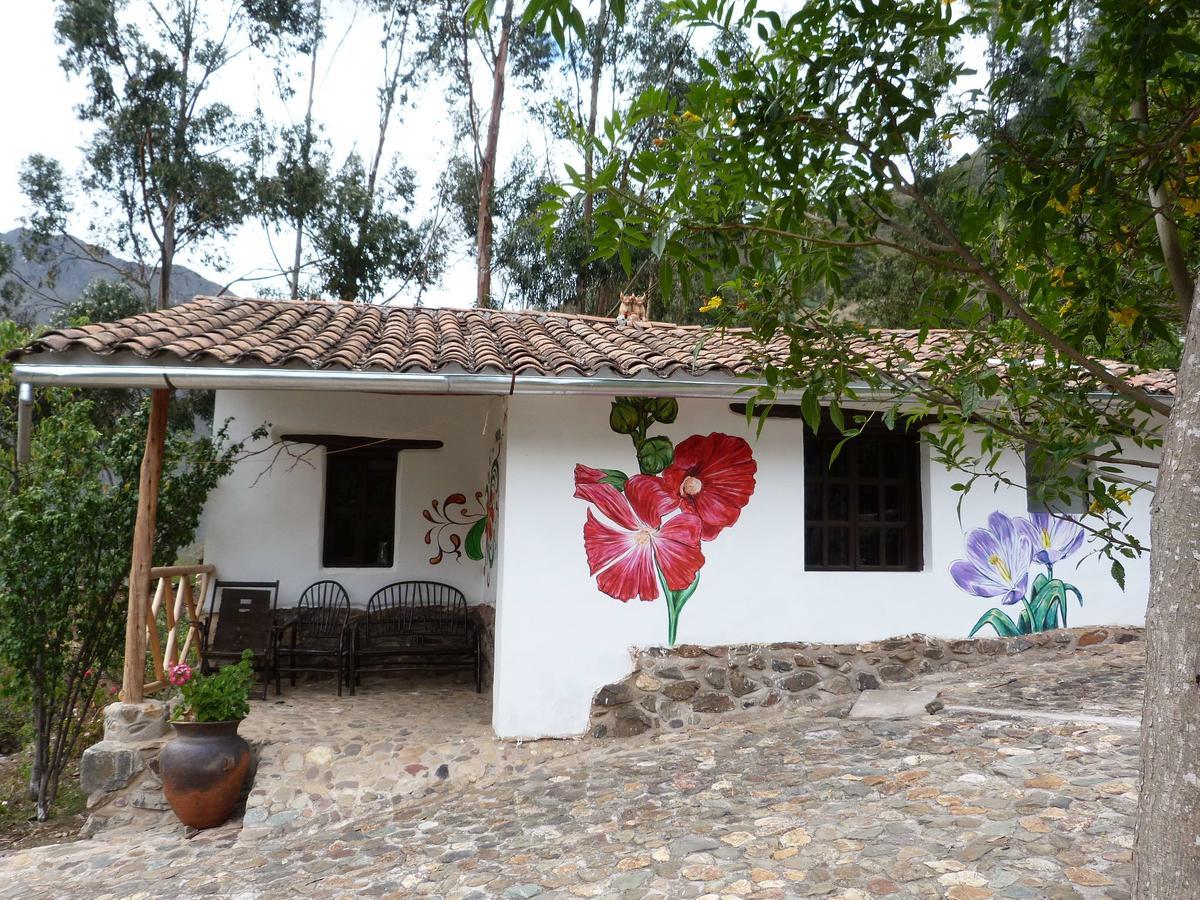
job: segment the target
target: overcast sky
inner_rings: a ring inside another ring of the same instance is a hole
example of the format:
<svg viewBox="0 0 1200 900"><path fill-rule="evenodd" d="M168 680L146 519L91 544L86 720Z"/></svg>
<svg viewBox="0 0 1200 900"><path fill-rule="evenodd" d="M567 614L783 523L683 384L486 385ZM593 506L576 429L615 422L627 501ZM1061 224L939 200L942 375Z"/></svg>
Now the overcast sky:
<svg viewBox="0 0 1200 900"><path fill-rule="evenodd" d="M0 119L0 233L18 225L25 209L16 178L22 161L32 152L57 157L69 173L77 169L87 132L73 111L85 94L80 80L69 80L59 65L61 48L54 41L55 4L50 0L26 0L6 4L4 27L0 29ZM332 142L335 161L357 147L365 157L373 152L377 119L376 95L383 64L377 37L378 25L368 17L353 18L353 3L326 2L332 12L320 61L314 113ZM418 186L417 221L432 209L434 185L455 148L443 80L433 72L426 85L394 122L388 136L388 148L416 173ZM286 107L277 100L269 66L260 59L227 70L213 94L245 114L260 104L269 119L283 124L303 118L302 93ZM181 262L221 284L276 268L268 239L259 224L244 225L229 242L219 245L226 258L219 267L192 250L182 254ZM520 94L510 83L500 139L500 171L513 154L527 144L538 157L545 157L550 142L535 118L522 108ZM433 305L470 305L474 298L474 259L465 242L453 248L443 283L425 294L423 301ZM267 283L286 291L286 283L279 279L249 281L234 285L232 291L250 296ZM83 238L94 212L81 202L71 230ZM968 47L964 56L982 73L983 44ZM276 242L281 257L287 259L291 238L286 235ZM559 172L566 148L554 147L553 169ZM489 85L476 85L477 93L486 104ZM956 145L956 153L971 149ZM205 0L221 7L222 0Z"/></svg>
<svg viewBox="0 0 1200 900"><path fill-rule="evenodd" d="M6 5L4 27L0 29L0 118L5 127L0 140L0 233L18 225L25 208L16 177L23 159L35 151L58 158L69 172L78 168L81 147L87 133L73 111L85 94L81 82L69 79L59 65L61 49L54 41L55 4L49 0L25 0ZM356 146L366 158L373 154L377 119L376 90L383 67L375 23L368 18L353 19L349 3L340 5L331 18L319 68L314 116L325 125L337 161ZM387 146L418 175L418 219L431 208L434 185L452 151L453 137L441 78L435 77L391 125ZM215 94L242 112L249 112L260 102L268 116L279 121L303 117L302 97L297 97L287 109L275 97L269 67L260 61L257 67L244 66L225 75ZM245 225L224 248L228 258L222 272L194 252L184 254L183 263L220 283L273 268L271 249L260 226ZM455 247L442 285L425 294L425 302L436 305L470 305L474 298L474 261L466 245ZM517 91L509 91L501 130L500 163L527 142L543 155L546 144L541 128L522 112ZM89 216L86 207L80 210L72 230L84 237ZM259 281L234 286L234 292L253 294ZM282 257L288 258L289 236L277 242Z"/></svg>

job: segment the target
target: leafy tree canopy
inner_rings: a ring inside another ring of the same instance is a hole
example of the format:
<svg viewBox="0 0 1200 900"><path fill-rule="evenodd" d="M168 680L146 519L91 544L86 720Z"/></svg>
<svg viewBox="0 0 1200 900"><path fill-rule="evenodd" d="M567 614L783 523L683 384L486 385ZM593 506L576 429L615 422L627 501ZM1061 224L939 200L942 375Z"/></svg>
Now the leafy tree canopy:
<svg viewBox="0 0 1200 900"><path fill-rule="evenodd" d="M1165 416L1169 408L1101 359L1153 367L1176 360L1197 266L1200 184L1192 174L1200 147L1200 57L1196 52L1200 13L1193 3L1100 0L1083 20L1069 0L996 4L909 0L879 5L848 0L813 0L788 16L737 0L675 0L670 6L679 25L727 34L699 64L703 74L682 100L652 86L591 138L600 161L591 180L575 172L551 210L561 217L582 194L595 196L597 253L620 260L628 273L639 251L655 257L664 294L675 284L703 284L702 304L715 324L748 327L765 339L782 333L791 339L787 364L767 367L766 403L785 390L800 392L813 428L822 398L833 398L833 420L852 435L858 423L839 408L862 403L867 390L881 387L898 398L880 411L891 424L903 415L936 414L943 426L930 435L938 459L965 473L960 490L982 477L1012 479L998 467L1001 449L1031 449L1031 464L1047 475L1035 488L1051 502L1087 490L1093 508L1089 523L1111 555L1132 555L1144 548L1126 529L1129 496L1145 484L1144 451L1161 442L1147 415ZM924 353L925 378L905 375L915 353L899 347L883 367L861 350L876 340L835 301L865 258L921 273L920 338L941 327L961 328L962 347L949 357ZM999 56L1022 54L1040 87L1032 103L1017 73L1000 68L974 90L958 50L966 40L983 37ZM960 160L948 160L947 146L967 138L979 149ZM632 135L657 128L663 136L649 148L632 142ZM1075 463L1091 465L1091 480Z"/></svg>

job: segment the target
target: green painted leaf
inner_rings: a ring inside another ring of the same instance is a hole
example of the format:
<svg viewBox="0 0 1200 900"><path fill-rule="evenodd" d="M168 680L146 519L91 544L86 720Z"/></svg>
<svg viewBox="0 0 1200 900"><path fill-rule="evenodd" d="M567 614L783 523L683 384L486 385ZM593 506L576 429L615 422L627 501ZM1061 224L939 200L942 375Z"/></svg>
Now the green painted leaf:
<svg viewBox="0 0 1200 900"><path fill-rule="evenodd" d="M482 544L486 526L487 517L483 516L474 523L467 533L464 544L464 551L469 559L478 561L483 559L483 549Z"/></svg>
<svg viewBox="0 0 1200 900"><path fill-rule="evenodd" d="M698 586L700 578L698 573L695 579L690 586L680 591L668 591L670 596L669 600L677 613L681 609L695 592Z"/></svg>
<svg viewBox="0 0 1200 900"><path fill-rule="evenodd" d="M1125 571L1123 566L1118 560L1113 560L1111 567L1111 573L1112 577L1123 592L1125 588ZM1082 597L1080 596L1080 602L1082 605Z"/></svg>
<svg viewBox="0 0 1200 900"><path fill-rule="evenodd" d="M662 436L657 436L648 439L641 444L637 451L639 465L642 473L652 475L660 473L672 462L674 455L674 449L670 440Z"/></svg>
<svg viewBox="0 0 1200 900"><path fill-rule="evenodd" d="M1081 608L1083 605L1083 598L1081 593L1078 588L1070 584L1064 583L1063 587L1066 592L1073 593L1076 597Z"/></svg>
<svg viewBox="0 0 1200 900"><path fill-rule="evenodd" d="M1039 586L1036 580L1037 589L1030 603L1032 614L1032 628L1035 633L1058 628L1061 617L1063 628L1066 623L1066 594L1063 582L1057 579L1042 579Z"/></svg>
<svg viewBox="0 0 1200 900"><path fill-rule="evenodd" d="M999 637L1008 637L1017 636L1021 633L1018 628L1004 612L997 608L992 608L985 613L976 623L969 633L968 637L974 637L977 632L986 625L990 625Z"/></svg>
<svg viewBox="0 0 1200 900"><path fill-rule="evenodd" d="M640 423L640 415L630 398L619 398L613 401L610 413L610 429L614 432L620 434L632 434L638 430Z"/></svg>
<svg viewBox="0 0 1200 900"><path fill-rule="evenodd" d="M604 476L599 482L613 486L620 491L624 491L629 476L620 470L612 469L603 469Z"/></svg>

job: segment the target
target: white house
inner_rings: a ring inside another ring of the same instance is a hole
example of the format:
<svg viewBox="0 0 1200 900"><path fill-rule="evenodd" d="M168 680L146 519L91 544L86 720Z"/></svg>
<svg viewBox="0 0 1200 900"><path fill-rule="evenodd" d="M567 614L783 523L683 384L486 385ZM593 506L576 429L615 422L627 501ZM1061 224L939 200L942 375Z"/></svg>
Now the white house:
<svg viewBox="0 0 1200 900"><path fill-rule="evenodd" d="M1069 625L1141 624L1147 595L1147 559L1130 562L1124 591L1070 526L1033 522L1023 489L976 490L961 499L949 486L960 478L933 463L919 432L871 432L854 440L831 468L832 435L812 436L797 417L769 417L760 435L734 407L753 378L747 337L682 326L542 313L199 298L181 306L114 323L48 332L17 359L16 378L28 383L217 389L215 420L239 438L263 423L287 451L248 458L214 493L206 509L204 554L223 578L281 581L281 606L319 578L340 581L358 606L380 585L402 579L447 582L496 612L492 724L500 737L571 736L585 731L594 693L630 672L631 650L677 642L700 645L789 641L855 642L914 632L961 638L994 606L1016 619L1035 577L1050 567L1070 587ZM1131 508L1136 533L1148 538L1148 495L1142 492ZM1014 455L1008 468L1023 484L1023 460ZM1174 381L1165 374L1152 387L1169 395Z"/></svg>

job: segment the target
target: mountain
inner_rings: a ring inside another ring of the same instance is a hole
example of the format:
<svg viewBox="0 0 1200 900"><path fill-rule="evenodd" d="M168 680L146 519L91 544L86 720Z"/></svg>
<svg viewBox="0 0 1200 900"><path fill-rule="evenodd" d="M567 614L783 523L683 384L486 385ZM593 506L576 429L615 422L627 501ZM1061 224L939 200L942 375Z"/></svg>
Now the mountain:
<svg viewBox="0 0 1200 900"><path fill-rule="evenodd" d="M123 273L137 272L137 264L96 247L85 256L79 248L87 242L74 238L59 238L51 249L51 259L47 262L28 261L22 257L19 245L23 229L17 228L0 235L0 242L13 247L13 271L18 277L14 279L12 275L0 278L0 286L11 280L21 284L44 285L37 291L25 290L19 304L8 313L12 318L28 322L45 323L56 309L76 299L87 285L97 279L115 280ZM222 286L177 263L173 268L171 291L172 303L187 300L199 294L214 295L222 293ZM57 266L57 274L52 288L44 286L48 273ZM157 292L158 279L156 275L152 280L152 291Z"/></svg>

